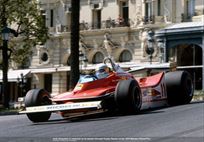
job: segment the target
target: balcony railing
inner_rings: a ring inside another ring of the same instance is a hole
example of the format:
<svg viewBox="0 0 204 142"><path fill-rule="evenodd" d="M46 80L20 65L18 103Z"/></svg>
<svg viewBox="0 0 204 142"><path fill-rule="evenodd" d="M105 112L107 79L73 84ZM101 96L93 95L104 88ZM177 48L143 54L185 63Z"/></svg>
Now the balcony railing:
<svg viewBox="0 0 204 142"><path fill-rule="evenodd" d="M54 27L49 27L49 32L52 33L66 32L69 32L70 30L70 26L61 25L57 25Z"/></svg>
<svg viewBox="0 0 204 142"><path fill-rule="evenodd" d="M100 22L90 23L86 22L80 23L80 30L87 30L98 29L113 28L121 27L125 27L129 26L129 21L125 22L126 21L119 23L115 20L105 20Z"/></svg>
<svg viewBox="0 0 204 142"><path fill-rule="evenodd" d="M144 23L145 24L153 24L155 21L155 17L153 16L144 16L142 20Z"/></svg>
<svg viewBox="0 0 204 142"><path fill-rule="evenodd" d="M145 16L142 18L142 22L145 24L149 24L162 23L165 21L164 18L165 20L164 16L157 16L151 15L153 16Z"/></svg>
<svg viewBox="0 0 204 142"><path fill-rule="evenodd" d="M131 26L133 22L130 20L119 22L117 20L113 19L109 19L99 22L89 23L84 21L80 23L79 28L81 31L88 30L102 29L113 28L123 27L127 27ZM145 24L151 24L160 23L164 22L164 16L145 16L140 20ZM67 25L61 25L59 24L54 27L50 27L49 30L49 32L53 33L58 32L69 32L71 31L71 27Z"/></svg>

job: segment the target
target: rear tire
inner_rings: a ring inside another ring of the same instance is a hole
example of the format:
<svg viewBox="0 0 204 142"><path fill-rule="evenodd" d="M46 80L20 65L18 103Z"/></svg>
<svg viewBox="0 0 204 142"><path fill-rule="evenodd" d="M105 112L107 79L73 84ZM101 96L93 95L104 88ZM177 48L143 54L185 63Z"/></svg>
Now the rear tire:
<svg viewBox="0 0 204 142"><path fill-rule="evenodd" d="M49 93L43 89L33 89L29 91L28 91L25 97L25 107L39 106L46 105L50 105L52 103L50 99L49 100L50 96ZM30 113L26 114L30 121L31 120L33 122L43 122L48 121L51 115L51 112L42 112L38 113Z"/></svg>
<svg viewBox="0 0 204 142"><path fill-rule="evenodd" d="M187 104L191 102L193 95L194 91L193 82L190 74L186 71L176 71L174 72L169 72L165 74L166 85L167 89L167 97L169 105L178 105Z"/></svg>
<svg viewBox="0 0 204 142"><path fill-rule="evenodd" d="M125 113L135 113L139 111L141 107L142 102L141 91L140 87L137 81L132 79L130 80L124 80L119 82L116 87L116 90L114 98L118 109L119 109L120 112Z"/></svg>

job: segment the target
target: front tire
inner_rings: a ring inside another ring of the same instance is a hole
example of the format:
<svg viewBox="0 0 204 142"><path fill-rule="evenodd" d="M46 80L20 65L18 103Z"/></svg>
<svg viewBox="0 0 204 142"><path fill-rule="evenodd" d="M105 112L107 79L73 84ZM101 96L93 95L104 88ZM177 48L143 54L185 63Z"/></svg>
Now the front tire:
<svg viewBox="0 0 204 142"><path fill-rule="evenodd" d="M28 91L25 97L25 107L39 106L44 105L49 105L51 104L51 100L49 99L50 97L49 93L43 89L33 89L29 91ZM26 114L30 121L31 120L33 122L43 122L48 121L51 115L51 112L42 112L38 113L30 113Z"/></svg>
<svg viewBox="0 0 204 142"><path fill-rule="evenodd" d="M125 113L135 113L139 111L141 107L142 102L141 91L140 87L137 81L132 79L130 80L124 80L119 82L116 87L116 90L114 98L118 109L119 109L120 112Z"/></svg>
<svg viewBox="0 0 204 142"><path fill-rule="evenodd" d="M187 71L176 71L174 72L169 72L165 74L166 85L167 89L167 97L169 105L179 105L186 104L190 103L193 97L194 90L193 83L191 76Z"/></svg>

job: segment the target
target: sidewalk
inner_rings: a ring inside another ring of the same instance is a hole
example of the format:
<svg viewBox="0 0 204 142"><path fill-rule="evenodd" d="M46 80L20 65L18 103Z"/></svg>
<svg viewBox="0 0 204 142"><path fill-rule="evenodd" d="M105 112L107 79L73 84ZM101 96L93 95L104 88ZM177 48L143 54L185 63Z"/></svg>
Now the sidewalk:
<svg viewBox="0 0 204 142"><path fill-rule="evenodd" d="M192 101L192 102L199 101L204 101L204 92L202 91L195 91L194 94Z"/></svg>
<svg viewBox="0 0 204 142"><path fill-rule="evenodd" d="M17 109L6 109L0 108L0 116L5 115L17 115L19 110Z"/></svg>

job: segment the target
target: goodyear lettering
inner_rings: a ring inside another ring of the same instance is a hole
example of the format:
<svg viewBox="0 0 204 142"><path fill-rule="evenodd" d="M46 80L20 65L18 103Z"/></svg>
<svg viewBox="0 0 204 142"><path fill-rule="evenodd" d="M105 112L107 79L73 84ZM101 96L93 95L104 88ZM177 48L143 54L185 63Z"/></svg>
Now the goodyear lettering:
<svg viewBox="0 0 204 142"><path fill-rule="evenodd" d="M66 106L64 105L60 106L56 106L52 105L54 106L49 106L48 105L47 110L54 110L52 109L56 110L54 109L60 109L71 108L71 106Z"/></svg>

